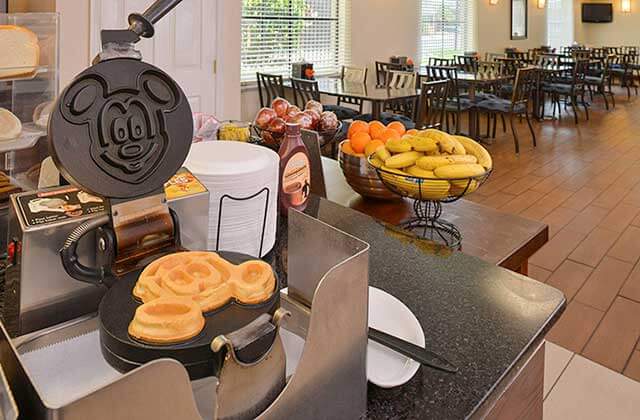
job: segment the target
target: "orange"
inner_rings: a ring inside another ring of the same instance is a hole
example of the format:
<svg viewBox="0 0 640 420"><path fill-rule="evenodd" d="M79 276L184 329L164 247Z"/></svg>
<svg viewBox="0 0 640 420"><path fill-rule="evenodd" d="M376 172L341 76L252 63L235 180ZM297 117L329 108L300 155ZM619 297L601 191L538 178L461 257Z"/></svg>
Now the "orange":
<svg viewBox="0 0 640 420"><path fill-rule="evenodd" d="M418 130L416 129L413 129L409 130L404 134L414 136L418 134Z"/></svg>
<svg viewBox="0 0 640 420"><path fill-rule="evenodd" d="M342 152L346 154L353 155L355 155L356 154L351 145L349 141L346 142L342 144Z"/></svg>
<svg viewBox="0 0 640 420"><path fill-rule="evenodd" d="M379 139L383 141L382 142L386 144L387 141L391 139L400 139L401 135L395 130L390 128L386 128L381 134Z"/></svg>
<svg viewBox="0 0 640 420"><path fill-rule="evenodd" d="M384 147L384 143L380 140L376 139L374 139L367 144L365 148L365 153L364 151L365 156L369 156L376 152L380 147Z"/></svg>
<svg viewBox="0 0 640 420"><path fill-rule="evenodd" d="M406 130L405 125L398 121L394 121L387 125L387 128L392 129L398 132L401 136L405 134Z"/></svg>
<svg viewBox="0 0 640 420"><path fill-rule="evenodd" d="M372 121L369 125L369 132L370 136L374 139L379 139L381 134L386 128L384 124L382 122L378 121Z"/></svg>
<svg viewBox="0 0 640 420"><path fill-rule="evenodd" d="M351 124L348 131L348 138L351 139L356 133L360 133L360 132L368 134L369 132L369 124L364 121L356 120L351 123Z"/></svg>
<svg viewBox="0 0 640 420"><path fill-rule="evenodd" d="M368 143L371 142L371 138L368 133L364 132L358 132L354 134L350 140L351 146L356 153L363 153Z"/></svg>

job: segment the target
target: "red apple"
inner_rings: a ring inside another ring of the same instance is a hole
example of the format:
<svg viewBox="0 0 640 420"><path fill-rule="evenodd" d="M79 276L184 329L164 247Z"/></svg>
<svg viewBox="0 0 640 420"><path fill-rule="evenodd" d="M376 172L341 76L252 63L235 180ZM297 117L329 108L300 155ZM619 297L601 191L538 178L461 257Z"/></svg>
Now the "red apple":
<svg viewBox="0 0 640 420"><path fill-rule="evenodd" d="M289 119L301 111L298 107L294 105L290 105L287 110L286 114L284 118L288 123Z"/></svg>
<svg viewBox="0 0 640 420"><path fill-rule="evenodd" d="M305 110L313 110L320 114L323 112L323 106L320 102L313 100L309 100L311 101L308 101L305 107Z"/></svg>
<svg viewBox="0 0 640 420"><path fill-rule="evenodd" d="M314 129L316 128L320 120L320 114L314 110L310 109L306 109L303 113L307 115L312 119L312 123L311 128Z"/></svg>
<svg viewBox="0 0 640 420"><path fill-rule="evenodd" d="M269 108L262 108L257 114L254 122L258 127L262 129L266 129L272 121L277 117L276 113L273 109Z"/></svg>
<svg viewBox="0 0 640 420"><path fill-rule="evenodd" d="M326 111L321 114L319 123L318 124L318 131L329 131L336 130L339 125L339 121L337 117L333 112Z"/></svg>
<svg viewBox="0 0 640 420"><path fill-rule="evenodd" d="M287 113L288 107L289 109L290 104L286 99L278 97L273 100L271 106L275 111L278 117L279 117L283 118Z"/></svg>
<svg viewBox="0 0 640 420"><path fill-rule="evenodd" d="M274 119L273 119L269 125L268 130L273 133L278 134L283 134L285 131L286 127L286 123L283 118L278 117Z"/></svg>
<svg viewBox="0 0 640 420"><path fill-rule="evenodd" d="M303 113L305 112L301 112L297 114L290 118L289 123L295 124L299 124L300 125L302 129L311 129L313 122L313 121L310 115Z"/></svg>

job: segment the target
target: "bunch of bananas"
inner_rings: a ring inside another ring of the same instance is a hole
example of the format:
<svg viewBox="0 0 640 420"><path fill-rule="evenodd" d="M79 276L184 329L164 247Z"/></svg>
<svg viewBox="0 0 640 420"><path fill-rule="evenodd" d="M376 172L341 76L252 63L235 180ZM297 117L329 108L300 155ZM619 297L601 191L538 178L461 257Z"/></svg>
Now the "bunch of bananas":
<svg viewBox="0 0 640 420"><path fill-rule="evenodd" d="M388 140L385 144L367 151L369 162L380 170L381 179L405 195L416 199L429 200L442 200L450 196L473 193L479 186L477 179L492 169L492 160L487 150L474 140L461 136L453 136L436 129L427 129L412 135L405 135L401 138Z"/></svg>

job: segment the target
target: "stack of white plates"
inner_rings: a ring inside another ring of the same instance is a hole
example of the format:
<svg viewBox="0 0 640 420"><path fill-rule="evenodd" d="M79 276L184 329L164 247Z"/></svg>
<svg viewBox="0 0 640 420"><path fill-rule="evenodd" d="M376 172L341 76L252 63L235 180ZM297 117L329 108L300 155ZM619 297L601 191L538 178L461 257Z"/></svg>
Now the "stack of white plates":
<svg viewBox="0 0 640 420"><path fill-rule="evenodd" d="M208 250L231 251L262 257L273 248L276 239L279 157L276 153L266 148L246 143L225 141L213 141L193 144L184 165L208 188L210 195L208 234Z"/></svg>

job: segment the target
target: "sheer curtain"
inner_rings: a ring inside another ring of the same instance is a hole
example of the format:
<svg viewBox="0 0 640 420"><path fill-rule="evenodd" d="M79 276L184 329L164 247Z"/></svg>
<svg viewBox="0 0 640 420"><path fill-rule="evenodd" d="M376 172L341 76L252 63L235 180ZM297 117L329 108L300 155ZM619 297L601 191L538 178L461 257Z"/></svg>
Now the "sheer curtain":
<svg viewBox="0 0 640 420"><path fill-rule="evenodd" d="M573 0L547 0L547 44L555 48L559 48L565 46L570 46L574 41L574 35Z"/></svg>

